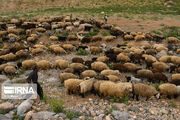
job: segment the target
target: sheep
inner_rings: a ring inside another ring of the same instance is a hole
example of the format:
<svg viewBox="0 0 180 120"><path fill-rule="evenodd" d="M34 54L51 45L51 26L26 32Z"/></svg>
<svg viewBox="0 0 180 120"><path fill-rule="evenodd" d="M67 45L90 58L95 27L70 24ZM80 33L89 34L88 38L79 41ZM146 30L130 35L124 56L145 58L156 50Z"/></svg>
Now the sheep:
<svg viewBox="0 0 180 120"><path fill-rule="evenodd" d="M171 78L169 82L176 85L180 85L180 74L178 73L176 74L172 74Z"/></svg>
<svg viewBox="0 0 180 120"><path fill-rule="evenodd" d="M122 48L114 48L113 50L115 54L119 54L124 51L123 50Z"/></svg>
<svg viewBox="0 0 180 120"><path fill-rule="evenodd" d="M132 76L125 76L125 77L127 81L127 82L138 83L142 83L142 80L138 78L136 78Z"/></svg>
<svg viewBox="0 0 180 120"><path fill-rule="evenodd" d="M168 37L167 39L168 43L178 43L180 40L178 38L174 37Z"/></svg>
<svg viewBox="0 0 180 120"><path fill-rule="evenodd" d="M154 55L158 52L154 49L146 49L145 53L149 55Z"/></svg>
<svg viewBox="0 0 180 120"><path fill-rule="evenodd" d="M5 63L7 64L1 64L0 67L0 72L4 71L5 67L8 66L14 66L11 64Z"/></svg>
<svg viewBox="0 0 180 120"><path fill-rule="evenodd" d="M133 40L134 39L133 35L126 34L125 36L124 34L124 40Z"/></svg>
<svg viewBox="0 0 180 120"><path fill-rule="evenodd" d="M109 78L105 75L101 75L101 74L97 76L96 75L95 79L100 80L109 80Z"/></svg>
<svg viewBox="0 0 180 120"><path fill-rule="evenodd" d="M59 59L55 61L55 66L61 69L64 69L69 67L69 62L65 60Z"/></svg>
<svg viewBox="0 0 180 120"><path fill-rule="evenodd" d="M39 27L40 28L36 28L35 31L40 32L45 32L47 30L45 28Z"/></svg>
<svg viewBox="0 0 180 120"><path fill-rule="evenodd" d="M119 70L121 72L126 72L127 69L125 68L124 64L118 63L114 63L113 66L114 71L115 70Z"/></svg>
<svg viewBox="0 0 180 120"><path fill-rule="evenodd" d="M95 82L95 80L91 78L92 79L85 80L78 85L79 89L79 91L82 97L84 98L86 92L92 91L94 82Z"/></svg>
<svg viewBox="0 0 180 120"><path fill-rule="evenodd" d="M177 49L176 52L176 54L180 54L180 49Z"/></svg>
<svg viewBox="0 0 180 120"><path fill-rule="evenodd" d="M63 70L63 73L74 73L74 69L70 68L67 68Z"/></svg>
<svg viewBox="0 0 180 120"><path fill-rule="evenodd" d="M151 80L153 77L153 72L151 70L141 69L143 70L139 70L138 69L137 74L138 77L147 78L149 80Z"/></svg>
<svg viewBox="0 0 180 120"><path fill-rule="evenodd" d="M97 76L97 73L93 70L86 70L81 73L81 74L83 78L88 77L92 78Z"/></svg>
<svg viewBox="0 0 180 120"><path fill-rule="evenodd" d="M86 69L87 69L87 66L84 65L80 63L71 63L69 67L74 69L74 72L79 74Z"/></svg>
<svg viewBox="0 0 180 120"><path fill-rule="evenodd" d="M157 71L154 72L153 70L153 78L149 81L155 83L160 83L160 81L164 82L168 82L168 79L166 75L161 72Z"/></svg>
<svg viewBox="0 0 180 120"><path fill-rule="evenodd" d="M10 53L5 55L0 56L0 58L6 61L11 61L16 59L16 55L12 54L14 53Z"/></svg>
<svg viewBox="0 0 180 120"><path fill-rule="evenodd" d="M160 85L159 84L158 90L159 88L160 96L160 97L164 95L168 97L169 98L173 97L176 98L178 94L178 89L176 85L169 83L165 83Z"/></svg>
<svg viewBox="0 0 180 120"><path fill-rule="evenodd" d="M91 54L98 54L102 52L101 48L100 47L92 46L90 48Z"/></svg>
<svg viewBox="0 0 180 120"><path fill-rule="evenodd" d="M157 59L151 55L147 55L145 54L141 56L145 59L146 67L147 68L151 68L153 63L157 61Z"/></svg>
<svg viewBox="0 0 180 120"><path fill-rule="evenodd" d="M51 36L48 38L52 41L57 41L58 39L58 37L56 36Z"/></svg>
<svg viewBox="0 0 180 120"><path fill-rule="evenodd" d="M36 63L39 68L42 69L47 69L51 68L51 63L49 61L43 60L41 60Z"/></svg>
<svg viewBox="0 0 180 120"><path fill-rule="evenodd" d="M110 95L108 96L114 96L115 92L114 94L114 89L116 85L115 83L110 81L106 81L106 82L101 83L99 87L99 91L100 95L106 96Z"/></svg>
<svg viewBox="0 0 180 120"><path fill-rule="evenodd" d="M68 94L75 93L79 93L79 87L78 87L81 82L83 82L83 80L77 79L69 79L65 81L64 80L64 85L68 92Z"/></svg>
<svg viewBox="0 0 180 120"><path fill-rule="evenodd" d="M124 35L124 31L119 27L112 27L111 32L112 35L117 36L123 36Z"/></svg>
<svg viewBox="0 0 180 120"><path fill-rule="evenodd" d="M117 54L117 61L126 62L130 61L130 58L122 53L121 52L118 56Z"/></svg>
<svg viewBox="0 0 180 120"><path fill-rule="evenodd" d="M82 58L78 57L74 57L73 59L72 57L72 62L75 63L80 63L84 64L84 60Z"/></svg>
<svg viewBox="0 0 180 120"><path fill-rule="evenodd" d="M105 82L107 81L101 80L96 81L98 80L96 80L93 85L93 92L96 96L96 93L99 97L100 96L99 92L100 94L99 90L100 92L99 88L101 83Z"/></svg>
<svg viewBox="0 0 180 120"><path fill-rule="evenodd" d="M63 83L65 83L63 82L69 79L78 79L79 77L71 73L60 73L59 78L62 84Z"/></svg>
<svg viewBox="0 0 180 120"><path fill-rule="evenodd" d="M120 81L119 77L115 75L109 75L107 76L109 80L110 81L115 82Z"/></svg>
<svg viewBox="0 0 180 120"><path fill-rule="evenodd" d="M28 57L28 53L27 50L19 50L21 51L17 51L15 54L17 58L24 58Z"/></svg>
<svg viewBox="0 0 180 120"><path fill-rule="evenodd" d="M93 62L91 65L91 67L93 70L100 71L107 69L109 69L107 65L105 63L101 62Z"/></svg>
<svg viewBox="0 0 180 120"><path fill-rule="evenodd" d="M73 35L68 35L67 40L70 41L77 41L78 40L77 36Z"/></svg>
<svg viewBox="0 0 180 120"><path fill-rule="evenodd" d="M36 55L44 52L45 51L41 48L37 48L33 49L34 48L29 48L32 54L32 55Z"/></svg>
<svg viewBox="0 0 180 120"><path fill-rule="evenodd" d="M107 63L109 60L109 58L105 56L101 56L97 58L97 61Z"/></svg>
<svg viewBox="0 0 180 120"><path fill-rule="evenodd" d="M161 52L163 50L167 51L169 49L163 46L157 46L156 48L157 52Z"/></svg>
<svg viewBox="0 0 180 120"><path fill-rule="evenodd" d="M109 42L114 41L112 40L116 39L116 36L105 36L103 39L104 41Z"/></svg>
<svg viewBox="0 0 180 120"><path fill-rule="evenodd" d="M7 31L0 31L0 37L6 36L7 35Z"/></svg>
<svg viewBox="0 0 180 120"><path fill-rule="evenodd" d="M0 49L0 56L3 55L7 54L11 51L7 48L2 48L4 49Z"/></svg>
<svg viewBox="0 0 180 120"><path fill-rule="evenodd" d="M176 56L171 56L171 62L175 64L180 65L180 57Z"/></svg>
<svg viewBox="0 0 180 120"><path fill-rule="evenodd" d="M129 53L131 54L130 59L133 63L137 63L141 64L141 63L144 59L142 56L142 54L134 53Z"/></svg>
<svg viewBox="0 0 180 120"><path fill-rule="evenodd" d="M102 37L98 35L94 36L93 36L91 41L93 42L102 41Z"/></svg>
<svg viewBox="0 0 180 120"><path fill-rule="evenodd" d="M154 67L152 68L162 72L166 71L169 67L168 66L168 65L163 62L155 62L151 65Z"/></svg>
<svg viewBox="0 0 180 120"><path fill-rule="evenodd" d="M127 70L128 71L135 72L139 69L137 65L132 63L125 63L124 65Z"/></svg>
<svg viewBox="0 0 180 120"><path fill-rule="evenodd" d="M75 47L71 44L63 44L63 46L62 47L66 50L71 51L75 50Z"/></svg>
<svg viewBox="0 0 180 120"><path fill-rule="evenodd" d="M110 69L101 71L101 73L99 74L104 75L119 75L119 71L117 70L108 70Z"/></svg>
<svg viewBox="0 0 180 120"><path fill-rule="evenodd" d="M171 61L171 57L169 56L163 56L159 58L159 61L162 62L167 63Z"/></svg>
<svg viewBox="0 0 180 120"><path fill-rule="evenodd" d="M136 35L134 39L136 40L134 41L140 41L145 39L145 36L143 35Z"/></svg>
<svg viewBox="0 0 180 120"><path fill-rule="evenodd" d="M136 98L137 102L139 100L139 96L146 97L146 101L152 96L154 96L158 94L158 93L154 87L149 85L141 84L143 83L138 83L136 84L132 83L133 93L133 98L137 97Z"/></svg>
<svg viewBox="0 0 180 120"><path fill-rule="evenodd" d="M4 68L4 72L7 74L11 74L11 75L16 73L17 70L16 69L13 65L8 65Z"/></svg>
<svg viewBox="0 0 180 120"><path fill-rule="evenodd" d="M32 47L37 48L45 49L46 51L47 47L45 46L40 44L36 44Z"/></svg>
<svg viewBox="0 0 180 120"><path fill-rule="evenodd" d="M51 46L50 45L50 49L55 53L60 54L66 54L66 52L62 47L58 46L53 46L55 47Z"/></svg>
<svg viewBox="0 0 180 120"><path fill-rule="evenodd" d="M36 62L33 60L26 60L22 62L22 67L25 69L29 69L33 67L35 64L36 66Z"/></svg>

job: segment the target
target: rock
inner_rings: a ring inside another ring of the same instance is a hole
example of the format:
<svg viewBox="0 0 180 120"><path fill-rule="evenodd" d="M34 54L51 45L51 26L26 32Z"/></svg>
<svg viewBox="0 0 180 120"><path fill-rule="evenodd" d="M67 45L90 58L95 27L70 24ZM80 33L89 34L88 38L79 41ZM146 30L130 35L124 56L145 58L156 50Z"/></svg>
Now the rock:
<svg viewBox="0 0 180 120"><path fill-rule="evenodd" d="M126 106L124 103L113 103L113 105L111 105L119 110Z"/></svg>
<svg viewBox="0 0 180 120"><path fill-rule="evenodd" d="M141 110L139 108L134 106L130 106L128 109L129 111L138 112Z"/></svg>
<svg viewBox="0 0 180 120"><path fill-rule="evenodd" d="M164 114L168 114L168 111L166 109L162 109L161 112Z"/></svg>
<svg viewBox="0 0 180 120"><path fill-rule="evenodd" d="M87 118L84 116L80 116L79 119L81 120L85 120Z"/></svg>
<svg viewBox="0 0 180 120"><path fill-rule="evenodd" d="M153 115L157 115L158 113L158 112L157 108L152 108L148 111Z"/></svg>
<svg viewBox="0 0 180 120"><path fill-rule="evenodd" d="M11 119L4 115L0 114L0 120L11 120Z"/></svg>
<svg viewBox="0 0 180 120"><path fill-rule="evenodd" d="M17 115L21 115L25 113L29 110L31 109L33 102L33 100L28 99L24 101L17 107Z"/></svg>
<svg viewBox="0 0 180 120"><path fill-rule="evenodd" d="M10 79L8 78L4 75L0 75L0 82L5 81Z"/></svg>
<svg viewBox="0 0 180 120"><path fill-rule="evenodd" d="M8 112L14 108L14 105L8 102L6 102L1 104L0 105L0 111Z"/></svg>
<svg viewBox="0 0 180 120"><path fill-rule="evenodd" d="M66 115L63 113L59 113L58 115L63 118L66 118Z"/></svg>
<svg viewBox="0 0 180 120"><path fill-rule="evenodd" d="M42 120L49 119L53 119L53 117L55 114L56 113L46 111L42 111L40 112L34 113L32 116L32 120Z"/></svg>
<svg viewBox="0 0 180 120"><path fill-rule="evenodd" d="M5 116L11 119L13 118L13 115L8 113L9 114L5 114Z"/></svg>
<svg viewBox="0 0 180 120"><path fill-rule="evenodd" d="M33 111L29 111L26 115L24 120L30 120L31 119L34 112Z"/></svg>
<svg viewBox="0 0 180 120"><path fill-rule="evenodd" d="M120 120L128 120L130 116L130 114L126 112L122 112L114 110L112 111L112 115L113 115L115 119Z"/></svg>

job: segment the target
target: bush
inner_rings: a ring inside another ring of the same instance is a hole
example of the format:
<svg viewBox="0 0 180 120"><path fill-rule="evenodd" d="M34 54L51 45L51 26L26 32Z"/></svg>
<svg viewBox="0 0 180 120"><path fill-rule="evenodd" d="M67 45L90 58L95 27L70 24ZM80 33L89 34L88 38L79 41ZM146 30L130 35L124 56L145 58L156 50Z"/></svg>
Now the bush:
<svg viewBox="0 0 180 120"><path fill-rule="evenodd" d="M80 112L69 110L67 110L66 113L67 118L69 118L71 120L73 118L77 118L82 114Z"/></svg>
<svg viewBox="0 0 180 120"><path fill-rule="evenodd" d="M77 55L88 55L89 53L85 50L81 48L77 51Z"/></svg>
<svg viewBox="0 0 180 120"><path fill-rule="evenodd" d="M169 104L169 107L172 107L176 108L177 106L175 102L171 101Z"/></svg>
<svg viewBox="0 0 180 120"><path fill-rule="evenodd" d="M63 111L64 107L63 104L64 104L63 100L59 99L53 99L55 98L47 100L50 105L52 110L56 113L64 112Z"/></svg>
<svg viewBox="0 0 180 120"><path fill-rule="evenodd" d="M90 32L86 34L83 35L86 37L90 37L90 38L96 35L98 35L99 31L100 30L96 27L93 27L93 32Z"/></svg>

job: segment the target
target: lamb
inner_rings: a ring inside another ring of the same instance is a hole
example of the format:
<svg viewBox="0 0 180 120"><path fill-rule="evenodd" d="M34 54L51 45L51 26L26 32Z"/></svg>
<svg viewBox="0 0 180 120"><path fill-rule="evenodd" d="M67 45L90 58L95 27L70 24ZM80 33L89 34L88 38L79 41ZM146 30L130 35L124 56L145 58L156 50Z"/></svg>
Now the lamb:
<svg viewBox="0 0 180 120"><path fill-rule="evenodd" d="M80 63L72 63L72 65L71 63L69 67L74 69L74 72L79 74L83 71L88 68L88 67Z"/></svg>
<svg viewBox="0 0 180 120"><path fill-rule="evenodd" d="M145 36L143 35L136 35L134 39L136 40L134 41L140 41L145 39Z"/></svg>
<svg viewBox="0 0 180 120"><path fill-rule="evenodd" d="M39 68L42 69L47 69L51 68L51 63L49 61L43 60L41 60L36 63Z"/></svg>
<svg viewBox="0 0 180 120"><path fill-rule="evenodd" d="M11 61L16 59L16 55L12 54L14 53L10 53L5 55L0 56L0 58L6 61Z"/></svg>
<svg viewBox="0 0 180 120"><path fill-rule="evenodd" d="M139 77L146 78L149 80L151 80L153 77L153 72L151 70L143 69L142 70L138 70L137 73L138 78Z"/></svg>
<svg viewBox="0 0 180 120"><path fill-rule="evenodd" d="M166 71L169 67L168 66L168 65L163 62L155 62L151 65L153 65L153 69L155 69L162 72Z"/></svg>
<svg viewBox="0 0 180 120"><path fill-rule="evenodd" d="M167 39L168 43L178 43L179 41L179 39L175 37L168 37Z"/></svg>
<svg viewBox="0 0 180 120"><path fill-rule="evenodd" d="M104 41L109 42L114 41L112 40L116 39L116 36L105 36L103 39Z"/></svg>
<svg viewBox="0 0 180 120"><path fill-rule="evenodd" d="M130 61L130 58L127 56L121 53L117 56L117 61L126 62Z"/></svg>
<svg viewBox="0 0 180 120"><path fill-rule="evenodd" d="M107 65L105 63L101 62L95 62L91 64L91 67L93 70L100 71L107 69L109 69Z"/></svg>
<svg viewBox="0 0 180 120"><path fill-rule="evenodd" d="M102 52L101 48L100 47L92 46L90 48L91 54L98 54Z"/></svg>
<svg viewBox="0 0 180 120"><path fill-rule="evenodd" d="M71 73L60 73L59 78L62 84L63 83L65 83L63 82L69 79L78 79L79 77Z"/></svg>
<svg viewBox="0 0 180 120"><path fill-rule="evenodd" d="M128 71L135 72L139 69L137 65L132 63L125 63L124 65L127 70Z"/></svg>
<svg viewBox="0 0 180 120"><path fill-rule="evenodd" d="M136 100L139 100L139 96L146 97L146 101L152 96L154 96L158 94L158 93L154 87L140 83L134 84L133 82L132 86L133 90L133 98L137 97L136 98Z"/></svg>
<svg viewBox="0 0 180 120"><path fill-rule="evenodd" d="M109 80L110 81L115 82L120 81L119 77L115 75L109 75L107 76Z"/></svg>
<svg viewBox="0 0 180 120"><path fill-rule="evenodd" d="M69 67L69 62L65 60L59 59L55 61L55 66L61 69L64 69Z"/></svg>
<svg viewBox="0 0 180 120"><path fill-rule="evenodd" d="M124 65L125 64L118 63L114 63L113 66L114 71L115 70L119 70L121 72L126 72L127 70Z"/></svg>
<svg viewBox="0 0 180 120"><path fill-rule="evenodd" d="M9 75L15 74L17 70L16 69L13 65L8 65L4 68L4 72L7 74L11 74Z"/></svg>
<svg viewBox="0 0 180 120"><path fill-rule="evenodd" d="M102 70L100 74L103 75L119 75L120 74L118 70L103 70L103 72Z"/></svg>
<svg viewBox="0 0 180 120"><path fill-rule="evenodd" d="M74 51L75 49L75 47L71 44L65 44L62 46L65 50L70 51Z"/></svg>
<svg viewBox="0 0 180 120"><path fill-rule="evenodd" d="M85 80L78 85L81 96L84 98L86 92L92 91L94 82L95 82L95 80L91 78L92 79Z"/></svg>
<svg viewBox="0 0 180 120"><path fill-rule="evenodd" d="M127 82L138 83L142 83L142 80L138 78L136 78L132 76L125 76L125 77L127 81Z"/></svg>
<svg viewBox="0 0 180 120"><path fill-rule="evenodd" d="M171 78L169 82L176 85L180 85L180 74L178 73L176 74L172 74Z"/></svg>
<svg viewBox="0 0 180 120"><path fill-rule="evenodd" d="M58 41L58 37L56 36L51 36L48 38L52 41Z"/></svg>
<svg viewBox="0 0 180 120"><path fill-rule="evenodd" d="M64 85L68 92L68 94L75 93L79 93L79 87L78 87L81 82L83 82L83 80L77 79L69 79L65 81L64 84Z"/></svg>
<svg viewBox="0 0 180 120"><path fill-rule="evenodd" d="M178 94L178 89L176 85L169 83L165 83L160 85L159 84L158 90L159 88L160 96L160 97L164 95L168 97L169 98L173 97L176 98Z"/></svg>
<svg viewBox="0 0 180 120"><path fill-rule="evenodd" d="M97 73L93 70L85 70L85 71L81 73L83 78L88 77L92 78L97 76Z"/></svg>
<svg viewBox="0 0 180 120"><path fill-rule="evenodd" d="M83 65L84 61L82 58L78 57L74 57L73 59L72 57L72 62L75 63L82 63Z"/></svg>
<svg viewBox="0 0 180 120"><path fill-rule="evenodd" d="M36 62L33 60L26 60L22 62L22 67L25 69L29 69L33 67L35 64L36 66Z"/></svg>
<svg viewBox="0 0 180 120"><path fill-rule="evenodd" d="M109 60L109 58L105 56L101 56L97 58L97 61L107 63Z"/></svg>

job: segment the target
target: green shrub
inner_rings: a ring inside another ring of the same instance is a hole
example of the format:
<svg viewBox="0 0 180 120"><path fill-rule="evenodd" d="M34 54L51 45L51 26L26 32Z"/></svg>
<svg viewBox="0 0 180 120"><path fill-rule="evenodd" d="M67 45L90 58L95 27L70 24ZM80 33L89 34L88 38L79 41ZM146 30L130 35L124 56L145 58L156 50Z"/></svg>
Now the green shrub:
<svg viewBox="0 0 180 120"><path fill-rule="evenodd" d="M89 53L85 50L81 48L77 51L77 55L88 55Z"/></svg>
<svg viewBox="0 0 180 120"><path fill-rule="evenodd" d="M56 113L64 112L63 111L64 107L63 104L64 104L63 100L59 99L56 99L55 98L47 100L50 105L52 110Z"/></svg>
<svg viewBox="0 0 180 120"><path fill-rule="evenodd" d="M77 118L82 114L80 112L69 110L67 110L66 113L67 118L69 118L71 120L73 118Z"/></svg>
<svg viewBox="0 0 180 120"><path fill-rule="evenodd" d="M4 110L0 110L0 114L6 115L4 114L8 113Z"/></svg>
<svg viewBox="0 0 180 120"><path fill-rule="evenodd" d="M176 108L177 106L175 102L171 101L169 104L169 107L172 107Z"/></svg>
<svg viewBox="0 0 180 120"><path fill-rule="evenodd" d="M90 37L90 38L96 35L98 35L99 31L99 28L95 27L93 27L93 31L88 33L84 34L85 37Z"/></svg>
<svg viewBox="0 0 180 120"><path fill-rule="evenodd" d="M101 34L103 36L107 36L111 35L109 31L102 31Z"/></svg>

